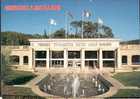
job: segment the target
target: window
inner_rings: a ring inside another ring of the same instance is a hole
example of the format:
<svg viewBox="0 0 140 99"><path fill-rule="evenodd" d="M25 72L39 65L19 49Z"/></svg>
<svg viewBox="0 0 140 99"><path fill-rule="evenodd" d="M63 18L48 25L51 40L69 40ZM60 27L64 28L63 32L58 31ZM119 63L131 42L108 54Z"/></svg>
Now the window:
<svg viewBox="0 0 140 99"><path fill-rule="evenodd" d="M68 67L72 67L73 65L73 61L68 61Z"/></svg>
<svg viewBox="0 0 140 99"><path fill-rule="evenodd" d="M52 63L51 67L63 67L64 65L64 61L62 60L53 60L51 61Z"/></svg>
<svg viewBox="0 0 140 99"><path fill-rule="evenodd" d="M14 56L10 56L10 62L14 65L19 65L19 59L20 61L19 56L13 55Z"/></svg>
<svg viewBox="0 0 140 99"><path fill-rule="evenodd" d="M140 55L133 55L132 58L132 64L135 65L140 65Z"/></svg>
<svg viewBox="0 0 140 99"><path fill-rule="evenodd" d="M70 61L72 60L68 61L68 67L81 67L81 61Z"/></svg>
<svg viewBox="0 0 140 99"><path fill-rule="evenodd" d="M103 67L114 67L115 66L115 62L113 61L103 61Z"/></svg>
<svg viewBox="0 0 140 99"><path fill-rule="evenodd" d="M28 56L24 56L23 58L23 62L26 66L28 63Z"/></svg>
<svg viewBox="0 0 140 99"><path fill-rule="evenodd" d="M52 58L64 58L64 51L52 51Z"/></svg>
<svg viewBox="0 0 140 99"><path fill-rule="evenodd" d="M114 58L115 54L114 51L103 51L103 58L106 58L104 59L109 58Z"/></svg>
<svg viewBox="0 0 140 99"><path fill-rule="evenodd" d="M35 51L35 58L46 58L46 51Z"/></svg>
<svg viewBox="0 0 140 99"><path fill-rule="evenodd" d="M46 67L46 60L35 60L35 66L38 67Z"/></svg>
<svg viewBox="0 0 140 99"><path fill-rule="evenodd" d="M85 62L85 66L93 68L96 67L94 66L98 67L98 65L97 61L87 60Z"/></svg>
<svg viewBox="0 0 140 99"><path fill-rule="evenodd" d="M96 59L97 57L97 51L85 51L85 58L88 59Z"/></svg>
<svg viewBox="0 0 140 99"><path fill-rule="evenodd" d="M68 58L72 59L76 58L80 58L80 51L68 51Z"/></svg>
<svg viewBox="0 0 140 99"><path fill-rule="evenodd" d="M122 56L122 64L127 64L127 56Z"/></svg>

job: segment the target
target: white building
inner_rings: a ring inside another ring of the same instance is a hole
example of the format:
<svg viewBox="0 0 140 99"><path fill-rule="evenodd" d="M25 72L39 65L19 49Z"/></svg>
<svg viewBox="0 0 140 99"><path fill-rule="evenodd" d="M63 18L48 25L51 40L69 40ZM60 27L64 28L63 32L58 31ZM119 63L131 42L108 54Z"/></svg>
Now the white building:
<svg viewBox="0 0 140 99"><path fill-rule="evenodd" d="M81 38L77 39L30 39L30 46L17 46L11 47L12 49L11 54L11 58L13 62L12 66L18 69L23 70L42 70L48 70L52 68L76 68L83 69L86 67L88 67L92 69L96 68L103 69L108 67L113 68L120 68L123 66L140 66L140 45L120 45L120 39L106 38L79 39Z"/></svg>

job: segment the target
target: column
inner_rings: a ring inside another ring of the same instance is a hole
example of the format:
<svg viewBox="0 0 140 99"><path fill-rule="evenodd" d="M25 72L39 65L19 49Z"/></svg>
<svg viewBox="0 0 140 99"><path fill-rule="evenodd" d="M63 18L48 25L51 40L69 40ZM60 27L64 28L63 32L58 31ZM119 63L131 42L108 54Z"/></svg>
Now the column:
<svg viewBox="0 0 140 99"><path fill-rule="evenodd" d="M114 50L114 68L118 67L117 66L117 50L118 49Z"/></svg>
<svg viewBox="0 0 140 99"><path fill-rule="evenodd" d="M36 65L35 67L35 51L36 50L32 49L32 67L35 72Z"/></svg>
<svg viewBox="0 0 140 99"><path fill-rule="evenodd" d="M102 49L99 49L99 68L102 69L103 68L103 64L102 55Z"/></svg>
<svg viewBox="0 0 140 99"><path fill-rule="evenodd" d="M68 54L67 49L64 49L64 68L67 68L68 66Z"/></svg>
<svg viewBox="0 0 140 99"><path fill-rule="evenodd" d="M99 50L97 50L97 62L96 67L99 67ZM95 68L95 67L94 66L94 68Z"/></svg>
<svg viewBox="0 0 140 99"><path fill-rule="evenodd" d="M121 66L121 59L120 50L121 49L117 48L117 68L120 68Z"/></svg>
<svg viewBox="0 0 140 99"><path fill-rule="evenodd" d="M28 57L28 65L31 70L33 67L33 60L34 62L33 57L33 49L31 47L30 52L30 53Z"/></svg>
<svg viewBox="0 0 140 99"><path fill-rule="evenodd" d="M81 49L81 68L84 69L85 67L85 50L83 49Z"/></svg>
<svg viewBox="0 0 140 99"><path fill-rule="evenodd" d="M129 53L127 56L127 65L130 66L132 65L131 59L132 57Z"/></svg>
<svg viewBox="0 0 140 99"><path fill-rule="evenodd" d="M50 50L48 48L47 51L47 61L46 59L47 63L47 67L45 68L49 69L50 56L49 54Z"/></svg>
<svg viewBox="0 0 140 99"><path fill-rule="evenodd" d="M23 64L23 56L19 56L19 65L22 66Z"/></svg>

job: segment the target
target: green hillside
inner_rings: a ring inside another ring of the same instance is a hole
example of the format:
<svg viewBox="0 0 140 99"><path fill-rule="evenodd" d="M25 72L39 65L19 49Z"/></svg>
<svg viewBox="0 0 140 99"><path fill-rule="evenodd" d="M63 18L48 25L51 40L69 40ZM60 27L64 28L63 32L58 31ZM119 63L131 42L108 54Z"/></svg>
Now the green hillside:
<svg viewBox="0 0 140 99"><path fill-rule="evenodd" d="M124 41L119 44L140 44L140 39L135 39L137 40L134 40Z"/></svg>

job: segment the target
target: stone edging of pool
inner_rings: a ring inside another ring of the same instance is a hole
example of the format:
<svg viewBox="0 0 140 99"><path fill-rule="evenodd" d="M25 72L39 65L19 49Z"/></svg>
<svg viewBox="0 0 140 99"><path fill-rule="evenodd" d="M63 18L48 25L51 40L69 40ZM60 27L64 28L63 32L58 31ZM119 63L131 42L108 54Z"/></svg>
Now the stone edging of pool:
<svg viewBox="0 0 140 99"><path fill-rule="evenodd" d="M124 88L124 85L122 84L118 81L110 76L105 74L106 75L102 75L102 77L111 83L112 85L109 90L108 92L107 90L107 92L100 95L94 96L98 98L99 97L110 97L114 95L118 92L119 89Z"/></svg>
<svg viewBox="0 0 140 99"><path fill-rule="evenodd" d="M100 95L92 96L87 98L99 98L108 97L112 96L118 92L118 90L124 87L124 85L123 85L119 82L113 78L108 75L104 74L100 74L105 80L109 81L112 85L112 87L111 85L108 91ZM39 86L36 84L40 81L36 82L31 86L30 86L33 92L40 96L44 97L57 98L66 99L64 97L53 95L46 93L40 90Z"/></svg>

